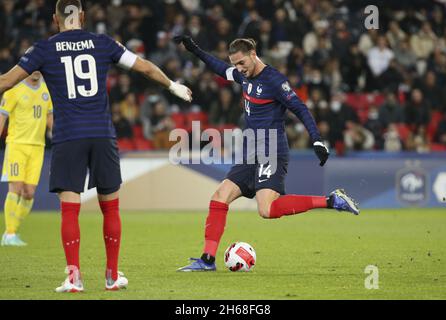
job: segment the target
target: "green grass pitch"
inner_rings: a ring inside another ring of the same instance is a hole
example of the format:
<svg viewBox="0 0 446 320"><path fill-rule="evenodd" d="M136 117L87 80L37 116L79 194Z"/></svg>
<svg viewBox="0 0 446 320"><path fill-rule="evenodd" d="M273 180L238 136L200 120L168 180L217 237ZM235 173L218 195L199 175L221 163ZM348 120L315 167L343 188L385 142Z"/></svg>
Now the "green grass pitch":
<svg viewBox="0 0 446 320"><path fill-rule="evenodd" d="M420 209L407 210L364 210L360 216L321 210L275 220L263 220L254 212L229 212L226 229L217 258L218 271L214 273L180 273L175 270L186 264L188 258L200 256L203 240L203 229L206 213L152 213L122 212L123 235L120 268L129 279L129 289L117 292L104 292L104 277L105 256L102 235L102 214L85 212L81 214L81 265L86 291L81 294L57 294L52 291L65 279L63 250L60 241L60 216L54 213L34 213L24 223L20 232L29 245L23 248L0 247L0 299L253 299L446 299L446 210ZM224 268L223 251L233 241L245 241L253 246L257 254L257 264L250 273L232 273ZM379 289L365 289L364 282L367 276L364 272L367 265L377 265L379 272ZM2 220L0 227L5 228Z"/></svg>

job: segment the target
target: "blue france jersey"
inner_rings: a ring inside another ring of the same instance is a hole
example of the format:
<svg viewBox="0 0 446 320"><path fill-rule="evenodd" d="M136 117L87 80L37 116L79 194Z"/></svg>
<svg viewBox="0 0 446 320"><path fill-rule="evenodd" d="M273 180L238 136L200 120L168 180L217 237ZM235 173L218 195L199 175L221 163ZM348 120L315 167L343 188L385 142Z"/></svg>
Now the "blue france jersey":
<svg viewBox="0 0 446 320"><path fill-rule="evenodd" d="M106 88L106 79L110 64L119 62L126 49L107 35L100 35L78 30L73 30L60 33L46 40L36 42L19 61L18 65L30 74L35 71L41 71L44 77L52 98L54 109L53 143L58 143L70 140L104 137L115 138L116 134L112 123Z"/></svg>
<svg viewBox="0 0 446 320"><path fill-rule="evenodd" d="M245 121L247 129L266 129L265 142L265 150L267 151L269 147L268 129L277 129L277 156L287 156L289 152L288 142L285 127L286 109L290 109L305 125L313 141L320 140L319 132L312 116L303 102L298 97L291 87L286 77L273 67L267 65L256 77L250 78L246 78L234 68L230 68L226 70L226 78L237 82L242 85L245 111Z"/></svg>
<svg viewBox="0 0 446 320"><path fill-rule="evenodd" d="M266 130L264 137L264 154L269 156L269 129L277 129L277 156L288 156L289 150L287 138L285 130L285 114L287 109L294 113L302 122L307 130L313 142L320 141L321 137L314 119L307 107L300 99L291 88L287 78L277 70L272 67L267 65L257 76L251 78L247 78L235 68L220 60L197 47L193 51L212 71L230 81L234 81L242 85L245 110L246 129L253 129L256 135L257 144L263 140L263 137L259 137L257 128ZM244 143L244 156L251 154Z"/></svg>

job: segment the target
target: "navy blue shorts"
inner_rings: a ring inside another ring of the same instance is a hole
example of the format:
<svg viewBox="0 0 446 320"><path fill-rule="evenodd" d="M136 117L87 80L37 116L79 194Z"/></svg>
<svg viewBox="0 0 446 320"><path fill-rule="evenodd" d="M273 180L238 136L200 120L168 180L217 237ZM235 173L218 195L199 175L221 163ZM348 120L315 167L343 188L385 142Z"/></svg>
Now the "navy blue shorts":
<svg viewBox="0 0 446 320"><path fill-rule="evenodd" d="M239 164L232 167L226 176L227 179L235 183L240 189L244 197L250 198L254 198L258 190L265 189L271 189L282 195L285 195L285 179L287 172L288 162L288 158L277 158L277 168L274 173L270 172L268 164Z"/></svg>
<svg viewBox="0 0 446 320"><path fill-rule="evenodd" d="M109 194L118 191L122 182L121 176L119 150L115 139L107 138L89 138L69 141L56 144L52 146L52 153L50 173L50 192L56 193L64 191L69 191L79 193L84 191L86 177L88 171L89 175L88 189L96 187L99 194Z"/></svg>

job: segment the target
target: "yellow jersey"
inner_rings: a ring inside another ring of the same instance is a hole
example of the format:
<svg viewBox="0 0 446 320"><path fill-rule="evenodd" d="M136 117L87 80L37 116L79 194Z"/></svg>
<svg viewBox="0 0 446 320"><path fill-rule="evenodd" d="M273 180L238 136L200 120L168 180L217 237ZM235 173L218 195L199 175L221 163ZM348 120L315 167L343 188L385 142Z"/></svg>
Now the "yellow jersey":
<svg viewBox="0 0 446 320"><path fill-rule="evenodd" d="M45 146L45 137L47 122L47 115L53 111L53 106L49 92L45 82L41 81L37 87L33 87L24 81L23 81L13 88L5 92L0 104L0 112L9 116L9 125L6 143L38 145Z"/></svg>

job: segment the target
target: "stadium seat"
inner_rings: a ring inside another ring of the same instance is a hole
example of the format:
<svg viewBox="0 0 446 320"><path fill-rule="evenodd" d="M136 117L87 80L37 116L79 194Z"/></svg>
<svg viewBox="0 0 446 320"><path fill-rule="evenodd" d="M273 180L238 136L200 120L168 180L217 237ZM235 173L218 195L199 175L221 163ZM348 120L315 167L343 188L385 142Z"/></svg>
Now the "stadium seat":
<svg viewBox="0 0 446 320"><path fill-rule="evenodd" d="M186 128L186 118L184 114L179 112L175 112L177 113L172 113L170 117L175 124L176 129L177 128L181 128L184 129Z"/></svg>
<svg viewBox="0 0 446 320"><path fill-rule="evenodd" d="M367 121L368 117L368 113L371 106L380 106L384 103L385 99L384 95L380 94L366 93L347 93L345 103L353 108L357 114L361 123L363 124Z"/></svg>
<svg viewBox="0 0 446 320"><path fill-rule="evenodd" d="M138 139L144 137L143 132L142 126L138 125L134 125L136 126L133 126L133 136Z"/></svg>
<svg viewBox="0 0 446 320"><path fill-rule="evenodd" d="M120 152L124 152L131 151L135 150L135 146L132 140L130 139L125 138L123 139L118 139L118 147Z"/></svg>
<svg viewBox="0 0 446 320"><path fill-rule="evenodd" d="M431 116L431 120L428 125L426 129L426 131L429 141L431 141L434 139L438 126L441 121L443 117L443 113L439 111L434 111Z"/></svg>
<svg viewBox="0 0 446 320"><path fill-rule="evenodd" d="M204 112L190 112L186 114L186 121L187 131L190 132L191 132L192 128L192 122L195 121L199 121L201 130L203 130L207 128L208 126L208 115Z"/></svg>
<svg viewBox="0 0 446 320"><path fill-rule="evenodd" d="M154 148L152 141L144 138L135 138L134 141L134 143L136 150L141 151L153 150Z"/></svg>
<svg viewBox="0 0 446 320"><path fill-rule="evenodd" d="M409 127L409 126L404 123L399 123L397 124L396 124L399 136L402 141L406 141L411 131Z"/></svg>
<svg viewBox="0 0 446 320"><path fill-rule="evenodd" d="M429 146L431 151L440 151L438 152L446 151L446 145L437 143L431 143Z"/></svg>

